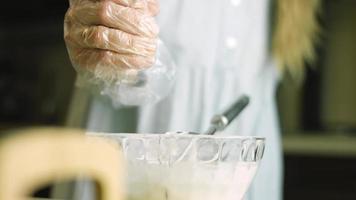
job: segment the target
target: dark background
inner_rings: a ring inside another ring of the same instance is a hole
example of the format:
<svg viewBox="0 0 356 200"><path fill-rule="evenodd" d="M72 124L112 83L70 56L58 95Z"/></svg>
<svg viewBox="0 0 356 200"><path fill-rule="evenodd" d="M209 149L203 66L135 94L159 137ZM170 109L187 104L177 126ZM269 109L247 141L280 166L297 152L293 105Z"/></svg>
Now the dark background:
<svg viewBox="0 0 356 200"><path fill-rule="evenodd" d="M0 127L6 128L31 125L56 124L63 124L72 89L74 75L74 71L71 67L67 55L63 40L63 22L64 14L68 6L67 1L55 0L42 0L38 1L7 1L2 6L2 10L0 13L0 94Z"/></svg>
<svg viewBox="0 0 356 200"><path fill-rule="evenodd" d="M317 47L317 59L315 63L309 65L303 86L293 82L290 77L285 76L279 88L278 95L278 103L283 136L283 140L285 160L285 173L284 196L286 200L313 200L317 199L330 200L347 200L356 199L356 94L356 0L324 0L319 21L322 29L321 39Z"/></svg>

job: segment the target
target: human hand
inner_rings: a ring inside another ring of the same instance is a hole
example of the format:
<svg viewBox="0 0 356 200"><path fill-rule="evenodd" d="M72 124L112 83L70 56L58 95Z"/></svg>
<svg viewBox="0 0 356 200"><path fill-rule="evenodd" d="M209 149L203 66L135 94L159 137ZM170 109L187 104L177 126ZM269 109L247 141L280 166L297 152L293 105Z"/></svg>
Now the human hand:
<svg viewBox="0 0 356 200"><path fill-rule="evenodd" d="M91 72L95 78L102 78L108 80L114 80L118 78L120 71L128 69L141 69L149 67L154 64L157 45L158 27L154 18L158 12L159 8L157 0L141 0L137 1L133 0L70 0L70 7L66 14L64 22L64 36L71 61L77 71L82 71Z"/></svg>

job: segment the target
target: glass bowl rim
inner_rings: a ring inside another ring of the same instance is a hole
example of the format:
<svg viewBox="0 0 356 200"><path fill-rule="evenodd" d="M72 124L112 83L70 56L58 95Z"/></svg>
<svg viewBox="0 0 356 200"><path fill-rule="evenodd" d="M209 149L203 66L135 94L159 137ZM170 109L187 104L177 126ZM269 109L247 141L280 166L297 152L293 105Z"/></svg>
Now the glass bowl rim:
<svg viewBox="0 0 356 200"><path fill-rule="evenodd" d="M267 138L260 136L251 136L231 135L217 135L189 134L180 134L179 137L187 137L189 138L193 137L198 138L217 139L232 139L251 140L261 141L265 142ZM148 138L152 137L153 138L159 136L168 136L166 137L172 136L172 135L160 133L123 133L105 132L87 132L88 135L93 136L120 136L133 138L142 137Z"/></svg>

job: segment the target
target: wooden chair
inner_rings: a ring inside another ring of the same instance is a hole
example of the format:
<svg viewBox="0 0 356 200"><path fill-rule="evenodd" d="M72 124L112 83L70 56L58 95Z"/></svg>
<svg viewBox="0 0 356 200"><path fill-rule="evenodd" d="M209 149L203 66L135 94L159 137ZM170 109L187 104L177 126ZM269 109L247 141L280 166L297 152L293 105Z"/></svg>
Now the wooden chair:
<svg viewBox="0 0 356 200"><path fill-rule="evenodd" d="M31 194L37 189L47 185L56 181L64 181L73 179L79 176L84 176L92 179L98 184L100 193L98 199L105 200L119 200L123 199L123 185L122 180L123 176L122 157L118 147L114 143L110 143L104 139L84 136L83 132L77 130L73 130L52 128L44 128L40 129L31 129L9 134L10 136L0 141L0 200L21 200L30 199Z"/></svg>

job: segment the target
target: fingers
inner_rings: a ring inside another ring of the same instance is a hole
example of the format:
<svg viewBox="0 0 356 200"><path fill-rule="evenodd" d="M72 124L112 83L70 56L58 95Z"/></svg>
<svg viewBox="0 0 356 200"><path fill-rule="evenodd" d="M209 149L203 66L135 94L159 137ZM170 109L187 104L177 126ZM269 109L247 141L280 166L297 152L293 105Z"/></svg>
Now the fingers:
<svg viewBox="0 0 356 200"><path fill-rule="evenodd" d="M98 1L94 2L88 2L79 6L74 6L67 12L67 17L78 21L83 24L90 25L100 25L109 27L127 32L131 34L149 37L156 37L159 31L158 27L153 17L136 9L131 8L120 5L112 1ZM157 7L155 4L150 3L153 10Z"/></svg>
<svg viewBox="0 0 356 200"><path fill-rule="evenodd" d="M103 70L108 72L101 72L109 74L104 75L109 77L112 71L119 71L123 69L143 69L153 65L155 60L154 57L148 57L140 56L125 54L120 54L110 51L98 49L87 49L72 47L70 50L71 59L74 65L79 67L83 69L94 70Z"/></svg>
<svg viewBox="0 0 356 200"><path fill-rule="evenodd" d="M153 17L160 10L156 0L70 0L71 6L67 12L65 17L64 36L72 63L78 69L87 69L97 76L102 78L106 77L110 79L118 77L118 73L124 69L141 69L149 67L154 64L157 44L158 27Z"/></svg>
<svg viewBox="0 0 356 200"><path fill-rule="evenodd" d="M147 1L145 0L112 0L113 2L123 6L129 7L137 9L145 9L147 6ZM100 0L98 1L102 1L104 0Z"/></svg>
<svg viewBox="0 0 356 200"><path fill-rule="evenodd" d="M157 48L156 39L135 36L122 31L101 26L69 25L65 34L65 40L72 45L84 48L93 48L112 51L117 53L126 54L131 54L143 56L154 56Z"/></svg>
<svg viewBox="0 0 356 200"><path fill-rule="evenodd" d="M159 10L159 4L158 0L112 0L113 2L126 7L129 7L141 10L142 11L149 12L147 13L151 16L155 16L158 14ZM100 0L96 0L99 1L101 1ZM101 0L102 1L104 0Z"/></svg>
<svg viewBox="0 0 356 200"><path fill-rule="evenodd" d="M147 6L148 12L149 12L151 16L154 16L158 15L160 8L158 0L147 0Z"/></svg>

